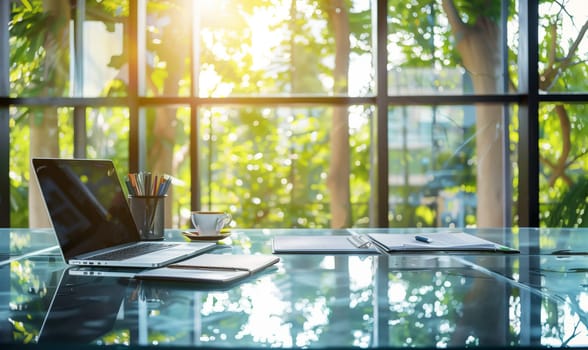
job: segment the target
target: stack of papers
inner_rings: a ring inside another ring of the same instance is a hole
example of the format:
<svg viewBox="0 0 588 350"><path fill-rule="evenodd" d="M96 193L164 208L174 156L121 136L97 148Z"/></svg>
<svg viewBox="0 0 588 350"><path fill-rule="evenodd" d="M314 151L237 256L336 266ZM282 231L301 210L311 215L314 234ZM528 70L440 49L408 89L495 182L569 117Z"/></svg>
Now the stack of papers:
<svg viewBox="0 0 588 350"><path fill-rule="evenodd" d="M273 253L304 253L327 254L377 254L384 252L455 251L486 251L512 253L518 252L518 250L480 238L476 236L462 232L435 232L426 234L392 233L374 233L325 236L276 236L273 240Z"/></svg>
<svg viewBox="0 0 588 350"><path fill-rule="evenodd" d="M518 252L518 250L486 240L476 236L462 232L436 232L432 233L415 235L407 234L394 234L378 233L366 234L370 239L381 248L388 252L399 251L484 251L507 252Z"/></svg>

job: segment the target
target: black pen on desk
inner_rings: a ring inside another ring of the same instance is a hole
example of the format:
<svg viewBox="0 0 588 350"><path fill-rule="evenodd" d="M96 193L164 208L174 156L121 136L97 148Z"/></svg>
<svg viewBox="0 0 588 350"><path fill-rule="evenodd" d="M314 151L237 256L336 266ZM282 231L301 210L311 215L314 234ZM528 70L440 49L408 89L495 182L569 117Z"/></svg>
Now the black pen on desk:
<svg viewBox="0 0 588 350"><path fill-rule="evenodd" d="M415 240L419 241L420 242L428 243L432 243L431 239L427 237L417 235L416 237L415 235Z"/></svg>

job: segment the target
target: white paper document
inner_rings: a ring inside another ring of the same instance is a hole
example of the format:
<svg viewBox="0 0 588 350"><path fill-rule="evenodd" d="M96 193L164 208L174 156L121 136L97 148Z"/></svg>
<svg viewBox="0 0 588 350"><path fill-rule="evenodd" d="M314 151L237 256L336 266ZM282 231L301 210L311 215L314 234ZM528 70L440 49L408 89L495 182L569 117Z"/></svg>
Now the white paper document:
<svg viewBox="0 0 588 350"><path fill-rule="evenodd" d="M490 251L512 253L518 252L518 250L463 232L435 232L433 233L426 233L410 234L406 233L398 234L376 233L370 233L366 234L371 240L381 248L389 252L398 251Z"/></svg>

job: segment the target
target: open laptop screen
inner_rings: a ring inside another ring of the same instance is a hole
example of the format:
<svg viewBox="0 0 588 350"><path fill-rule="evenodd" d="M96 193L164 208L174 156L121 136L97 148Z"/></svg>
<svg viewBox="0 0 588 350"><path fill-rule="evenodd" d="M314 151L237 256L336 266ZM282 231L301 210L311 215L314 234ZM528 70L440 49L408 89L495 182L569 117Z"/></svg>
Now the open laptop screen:
<svg viewBox="0 0 588 350"><path fill-rule="evenodd" d="M140 237L133 220L123 190L111 160L60 159L34 158L32 162L54 228L65 258L68 260L81 254L121 244L140 241Z"/></svg>

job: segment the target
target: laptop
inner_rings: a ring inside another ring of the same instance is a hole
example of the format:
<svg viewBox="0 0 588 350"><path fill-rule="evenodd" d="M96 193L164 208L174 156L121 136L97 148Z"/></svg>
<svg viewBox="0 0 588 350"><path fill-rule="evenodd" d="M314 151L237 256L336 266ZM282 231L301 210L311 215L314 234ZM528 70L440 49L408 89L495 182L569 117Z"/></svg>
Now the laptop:
<svg viewBox="0 0 588 350"><path fill-rule="evenodd" d="M185 242L141 241L140 235L133 219L112 160L38 158L33 158L32 163L52 225L55 231L61 252L66 262L72 265L150 268L161 267L176 261L182 260L209 250L217 245L213 242Z"/></svg>

